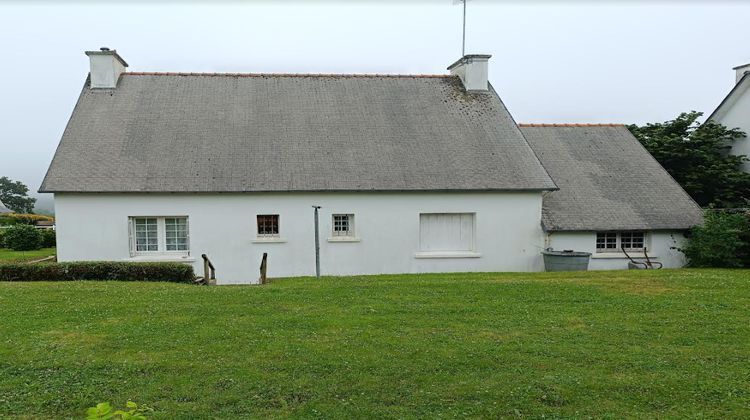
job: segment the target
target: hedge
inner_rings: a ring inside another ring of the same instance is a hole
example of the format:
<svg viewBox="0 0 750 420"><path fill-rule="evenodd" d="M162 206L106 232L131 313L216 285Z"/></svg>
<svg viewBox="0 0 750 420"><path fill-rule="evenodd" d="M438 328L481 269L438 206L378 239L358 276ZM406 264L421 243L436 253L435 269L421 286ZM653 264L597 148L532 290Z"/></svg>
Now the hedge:
<svg viewBox="0 0 750 420"><path fill-rule="evenodd" d="M0 215L0 225L7 225L22 224L33 225L39 221L54 221L54 217L42 215L34 214L8 213Z"/></svg>
<svg viewBox="0 0 750 420"><path fill-rule="evenodd" d="M0 264L0 281L16 281L20 282L37 281L72 281L76 280L127 281L192 283L195 278L192 266L184 263L150 262L145 263L125 262L64 262L62 263L11 264Z"/></svg>
<svg viewBox="0 0 750 420"><path fill-rule="evenodd" d="M49 248L56 247L56 231L52 229L39 229L42 239L41 247L45 248Z"/></svg>
<svg viewBox="0 0 750 420"><path fill-rule="evenodd" d="M24 251L37 250L42 247L43 238L39 229L29 225L14 225L4 229L4 237L3 242L5 247L18 251Z"/></svg>

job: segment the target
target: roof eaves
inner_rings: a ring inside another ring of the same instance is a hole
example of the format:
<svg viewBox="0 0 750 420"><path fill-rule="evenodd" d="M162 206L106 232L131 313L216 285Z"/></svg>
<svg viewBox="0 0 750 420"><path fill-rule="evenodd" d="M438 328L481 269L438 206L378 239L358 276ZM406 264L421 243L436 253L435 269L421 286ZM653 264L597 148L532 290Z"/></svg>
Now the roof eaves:
<svg viewBox="0 0 750 420"><path fill-rule="evenodd" d="M380 193L485 193L512 192L516 193L523 192L557 191L560 188L464 188L448 189L444 188L432 189L307 189L273 190L184 190L177 191L173 190L76 190L51 188L37 191L40 193L59 193L82 194L199 194L243 194L266 193Z"/></svg>
<svg viewBox="0 0 750 420"><path fill-rule="evenodd" d="M546 128L555 127L623 127L625 124L617 123L521 123L518 127L528 128L530 127L535 128L542 127Z"/></svg>
<svg viewBox="0 0 750 420"><path fill-rule="evenodd" d="M310 77L352 78L444 78L457 77L453 75L435 74L415 74L411 75L405 74L369 74L365 73L359 74L342 74L312 73L308 74L302 73L219 73L173 72L127 72L122 74L124 76L162 76L188 77L192 76L205 77L255 77L259 78L268 77L297 77L301 78Z"/></svg>

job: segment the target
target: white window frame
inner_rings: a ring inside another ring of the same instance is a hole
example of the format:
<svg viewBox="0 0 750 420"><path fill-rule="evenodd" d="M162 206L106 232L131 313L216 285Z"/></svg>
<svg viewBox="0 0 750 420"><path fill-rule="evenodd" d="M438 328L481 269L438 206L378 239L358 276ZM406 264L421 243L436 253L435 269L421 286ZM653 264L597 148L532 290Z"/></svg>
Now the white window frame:
<svg viewBox="0 0 750 420"><path fill-rule="evenodd" d="M255 221L255 227L256 237L259 239L269 239L280 238L281 230L281 219L280 214L270 213L256 214ZM277 220L277 233L273 234L261 234L259 231L258 216L276 216Z"/></svg>
<svg viewBox="0 0 750 420"><path fill-rule="evenodd" d="M356 237L355 228L355 215L351 213L336 213L331 215L331 238L351 238ZM345 231L336 231L336 221L337 217L346 217L346 221L348 229Z"/></svg>
<svg viewBox="0 0 750 420"><path fill-rule="evenodd" d="M619 247L619 234L616 232L596 232L595 243L595 249L597 253L601 253L620 252ZM614 237L614 247L610 248L605 247L603 248L599 248L599 235L605 235L604 243L605 245L612 242L607 240L607 237L611 238Z"/></svg>
<svg viewBox="0 0 750 420"><path fill-rule="evenodd" d="M644 248L648 248L649 240L648 232L644 231L620 231L616 232L610 231L603 231L599 232L596 232L595 241L595 251L599 254L618 253L622 254L622 238L623 234L639 234L643 235L643 247L637 248L625 248L625 252L642 252ZM616 248L599 248L598 245L597 240L600 234L616 235Z"/></svg>
<svg viewBox="0 0 750 420"><path fill-rule="evenodd" d="M419 235L418 240L419 251L415 253L415 258L477 258L482 256L477 250L476 241L477 243L477 216L476 212L424 212L419 214L418 223L418 231ZM431 216L429 215L458 216L470 216L471 220L471 226L470 231L471 237L468 249L451 249L439 250L427 249L423 241L424 237L422 229L423 229L422 220L423 216Z"/></svg>
<svg viewBox="0 0 750 420"><path fill-rule="evenodd" d="M128 216L129 246L131 257L142 256L155 256L159 255L176 256L189 256L191 251L190 228L190 224L189 217L184 215L176 216L166 216L141 215L137 216ZM136 245L136 234L135 219L156 219L157 223L157 251L138 251ZM168 251L166 244L166 224L165 219L173 219L171 218L181 219L185 219L187 246L187 250L176 250Z"/></svg>

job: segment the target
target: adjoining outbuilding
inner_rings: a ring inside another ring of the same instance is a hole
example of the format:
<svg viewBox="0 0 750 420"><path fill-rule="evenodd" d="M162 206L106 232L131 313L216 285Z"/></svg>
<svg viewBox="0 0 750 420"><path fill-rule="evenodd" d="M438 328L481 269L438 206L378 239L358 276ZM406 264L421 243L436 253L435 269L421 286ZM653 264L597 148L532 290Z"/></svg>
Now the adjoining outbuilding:
<svg viewBox="0 0 750 420"><path fill-rule="evenodd" d="M59 260L183 261L201 267L200 254L207 254L216 267L219 283L255 283L262 254L269 253L269 277L311 275L315 271L313 205L320 205L321 264L324 275L426 272L491 271L542 271L542 250L559 245L571 207L553 205L569 194L583 206L597 196L588 195L557 165L595 165L572 153L565 162L547 162L545 132L519 128L487 79L488 55L467 55L452 65L446 75L359 75L225 74L126 72L127 63L112 49L90 52L91 70L40 191L55 193ZM676 235L701 220L699 210L643 149L636 151L618 127L616 139L607 131L580 132L589 141L623 141L632 155L617 156L617 147L601 147L601 167L644 172L633 179L654 177L650 183L635 185L624 200L640 196L641 204L623 205L608 216L602 200L589 202L597 211L576 225L576 232L588 232L574 245L588 249L596 245L596 232L644 232L643 241L631 235L632 250L649 243L649 251L672 267L682 263L662 239L662 229ZM665 207L659 197L645 189L669 191L674 207Z"/></svg>
<svg viewBox="0 0 750 420"><path fill-rule="evenodd" d="M623 125L611 124L521 124L521 130L543 164L558 186L559 191L545 193L543 201L542 222L547 246L559 250L569 249L592 253L590 269L625 269L629 260L625 253L645 260L644 252L667 267L679 267L685 264L684 257L678 249L684 243L686 230L702 221L702 210Z"/></svg>

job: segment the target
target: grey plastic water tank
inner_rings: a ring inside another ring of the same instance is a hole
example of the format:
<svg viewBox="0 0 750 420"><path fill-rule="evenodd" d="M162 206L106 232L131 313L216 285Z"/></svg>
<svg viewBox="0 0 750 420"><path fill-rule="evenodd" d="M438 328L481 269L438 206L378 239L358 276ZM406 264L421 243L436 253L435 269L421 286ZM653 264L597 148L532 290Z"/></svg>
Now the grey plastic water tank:
<svg viewBox="0 0 750 420"><path fill-rule="evenodd" d="M545 266L545 270L549 272L566 271L584 271L588 270L589 261L592 253L584 252L566 251L542 251Z"/></svg>

